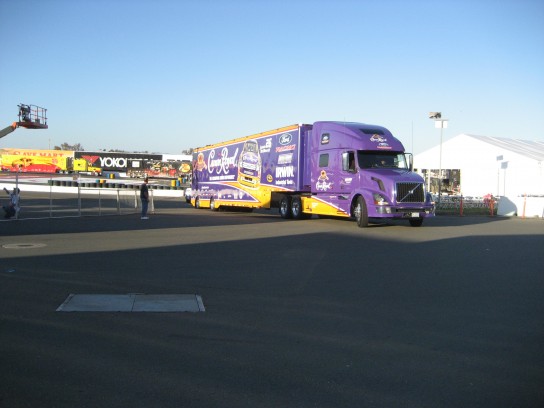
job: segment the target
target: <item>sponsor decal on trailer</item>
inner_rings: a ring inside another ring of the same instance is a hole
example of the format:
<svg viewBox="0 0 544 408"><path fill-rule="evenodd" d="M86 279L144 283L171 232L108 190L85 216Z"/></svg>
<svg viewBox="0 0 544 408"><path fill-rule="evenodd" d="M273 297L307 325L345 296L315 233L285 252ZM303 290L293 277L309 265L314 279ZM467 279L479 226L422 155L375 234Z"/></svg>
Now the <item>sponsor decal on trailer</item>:
<svg viewBox="0 0 544 408"><path fill-rule="evenodd" d="M284 132L276 134L267 134L263 136L248 137L240 141L197 149L194 173L195 189L203 200L212 198L232 202L246 202L266 204L270 202L270 191L289 190L294 190L296 184L298 157L297 153L298 142L292 132Z"/></svg>

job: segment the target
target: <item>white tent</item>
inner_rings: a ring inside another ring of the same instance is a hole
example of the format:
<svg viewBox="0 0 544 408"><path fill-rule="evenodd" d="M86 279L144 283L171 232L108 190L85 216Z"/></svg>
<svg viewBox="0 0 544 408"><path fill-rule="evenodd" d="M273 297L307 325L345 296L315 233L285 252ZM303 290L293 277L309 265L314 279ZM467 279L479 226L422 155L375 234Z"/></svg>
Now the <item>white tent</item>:
<svg viewBox="0 0 544 408"><path fill-rule="evenodd" d="M461 170L460 179L461 193L466 196L482 196L489 194L508 197L529 196L544 196L544 142L538 142L464 134L460 134L442 143L442 149L439 145L419 154L414 156L414 167L419 171L435 169L457 169Z"/></svg>

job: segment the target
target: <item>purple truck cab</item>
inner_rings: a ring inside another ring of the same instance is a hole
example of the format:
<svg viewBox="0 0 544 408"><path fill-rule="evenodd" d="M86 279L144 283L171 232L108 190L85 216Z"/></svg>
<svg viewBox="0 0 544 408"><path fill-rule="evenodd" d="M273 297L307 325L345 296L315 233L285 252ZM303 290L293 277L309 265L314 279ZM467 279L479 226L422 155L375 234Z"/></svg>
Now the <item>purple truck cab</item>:
<svg viewBox="0 0 544 408"><path fill-rule="evenodd" d="M191 204L198 208L209 208L216 210L221 207L278 208L282 218L289 219L309 218L313 215L322 215L354 218L360 227L366 227L372 218L390 218L407 219L412 226L421 226L424 218L434 216L434 205L430 194L426 194L423 177L412 171L412 156L405 153L403 145L384 127L359 123L333 122L323 122L310 124L293 125L217 144L195 149L192 184L193 193Z"/></svg>
<svg viewBox="0 0 544 408"><path fill-rule="evenodd" d="M412 226L420 226L424 218L434 216L434 205L430 194L426 194L423 177L412 171L411 155L405 154L404 146L385 127L356 123L332 122L316 122L307 133L309 149L307 153L310 160L309 184L311 193L314 200L326 202L336 209L337 215L354 217L361 228L368 225L369 218L407 218Z"/></svg>

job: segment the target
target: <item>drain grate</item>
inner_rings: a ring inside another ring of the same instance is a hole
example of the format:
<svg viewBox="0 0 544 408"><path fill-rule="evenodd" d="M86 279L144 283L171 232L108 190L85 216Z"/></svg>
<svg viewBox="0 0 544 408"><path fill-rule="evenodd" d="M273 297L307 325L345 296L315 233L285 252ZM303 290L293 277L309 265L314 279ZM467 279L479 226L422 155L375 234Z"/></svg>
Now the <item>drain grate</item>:
<svg viewBox="0 0 544 408"><path fill-rule="evenodd" d="M204 312L205 310L201 296L193 294L128 294L124 295L112 294L71 294L55 311L68 312Z"/></svg>

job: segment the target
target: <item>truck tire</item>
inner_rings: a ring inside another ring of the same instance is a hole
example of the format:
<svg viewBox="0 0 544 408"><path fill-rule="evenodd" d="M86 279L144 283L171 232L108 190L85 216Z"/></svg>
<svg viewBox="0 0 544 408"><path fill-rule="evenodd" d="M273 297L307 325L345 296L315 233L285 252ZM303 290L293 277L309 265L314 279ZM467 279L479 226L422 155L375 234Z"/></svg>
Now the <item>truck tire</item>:
<svg viewBox="0 0 544 408"><path fill-rule="evenodd" d="M291 197L286 195L281 198L279 207L279 211L281 218L286 219L290 219L292 215L291 208Z"/></svg>
<svg viewBox="0 0 544 408"><path fill-rule="evenodd" d="M356 201L353 211L353 214L356 220L358 227L362 228L366 228L368 225L368 213L365 201L363 197L359 196Z"/></svg>
<svg viewBox="0 0 544 408"><path fill-rule="evenodd" d="M423 223L423 218L411 218L410 217L409 222L412 227L420 227Z"/></svg>
<svg viewBox="0 0 544 408"><path fill-rule="evenodd" d="M303 213L302 204L300 196L294 196L291 201L290 212L291 210L291 217L296 220L299 220L303 218Z"/></svg>
<svg viewBox="0 0 544 408"><path fill-rule="evenodd" d="M218 211L218 207L217 209L216 206L214 198L212 197L210 200L210 209L213 211Z"/></svg>

